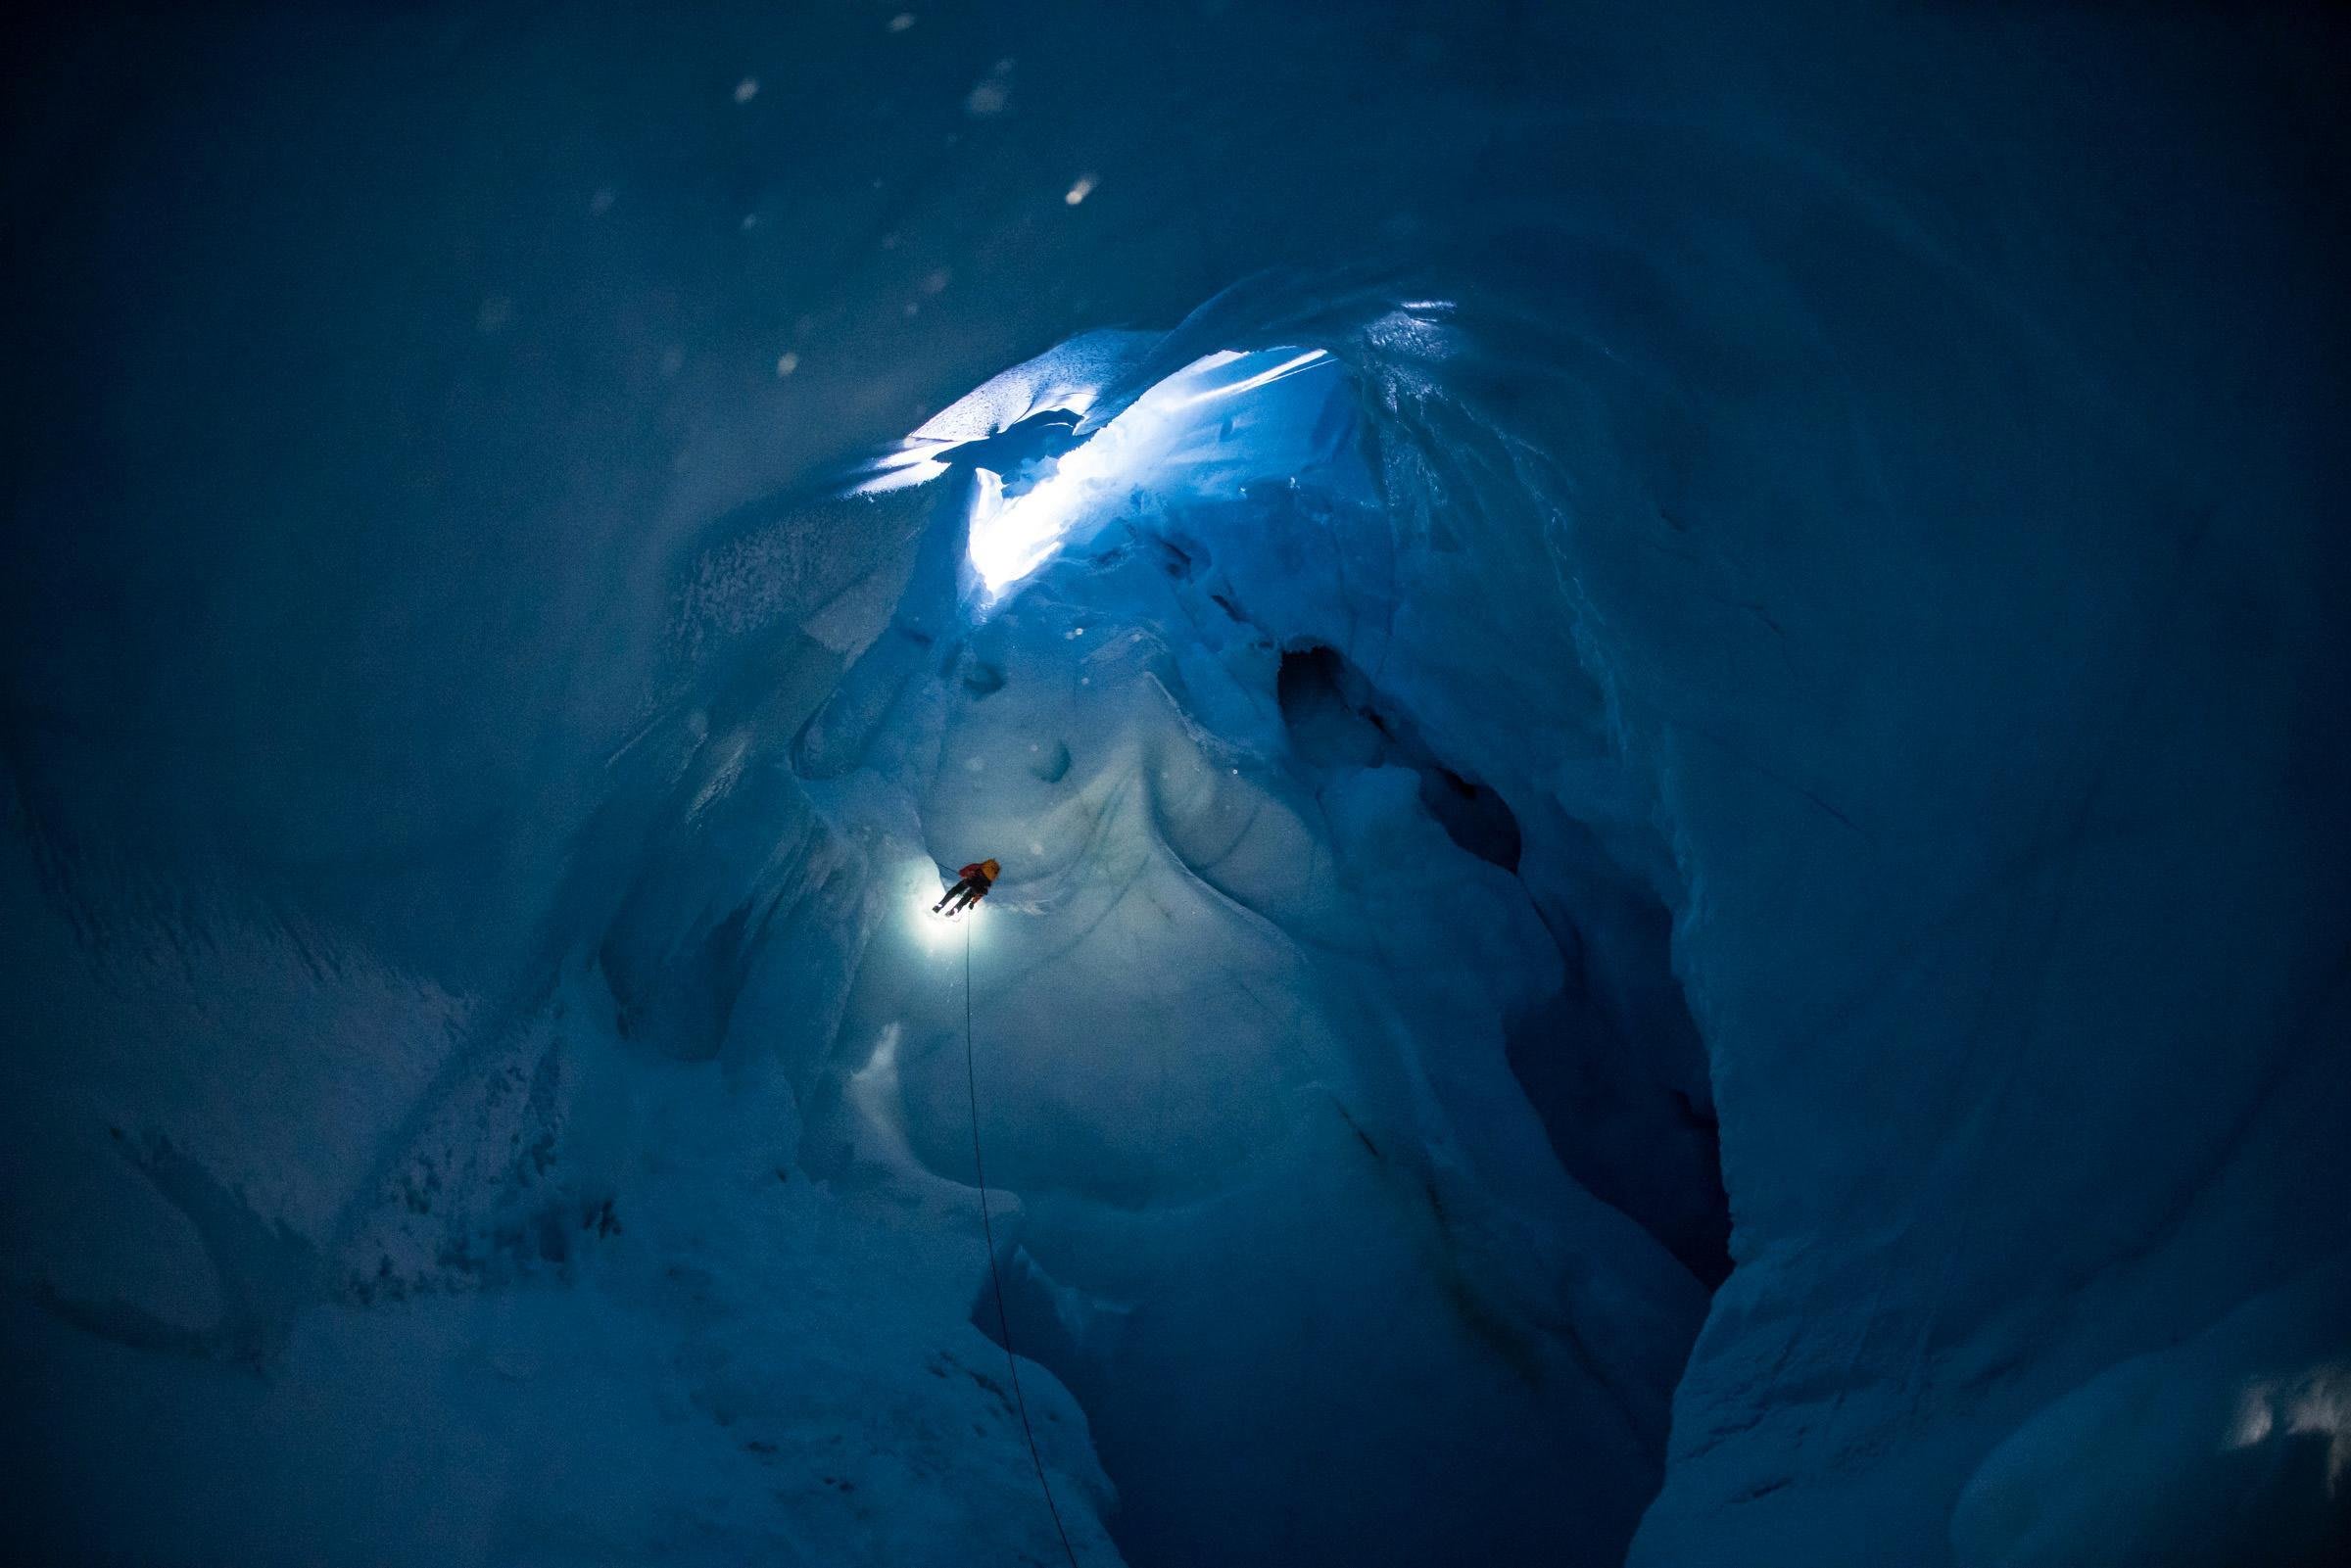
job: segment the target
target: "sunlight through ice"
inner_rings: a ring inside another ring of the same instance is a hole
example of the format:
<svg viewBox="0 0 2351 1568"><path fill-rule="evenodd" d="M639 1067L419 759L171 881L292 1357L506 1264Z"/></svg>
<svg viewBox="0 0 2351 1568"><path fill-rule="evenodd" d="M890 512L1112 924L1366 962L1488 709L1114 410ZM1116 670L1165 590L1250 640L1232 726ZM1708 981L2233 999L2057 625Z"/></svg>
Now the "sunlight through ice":
<svg viewBox="0 0 2351 1568"><path fill-rule="evenodd" d="M1201 405L1261 389L1328 359L1326 350L1273 350L1243 354L1226 351L1207 356L1154 386L1055 463L1025 494L1006 499L999 477L981 473L968 553L990 595L997 595L1040 566L1087 514L1116 508L1128 491L1174 451L1185 437L1219 417L1201 412ZM1246 372L1225 381L1217 376L1232 366Z"/></svg>

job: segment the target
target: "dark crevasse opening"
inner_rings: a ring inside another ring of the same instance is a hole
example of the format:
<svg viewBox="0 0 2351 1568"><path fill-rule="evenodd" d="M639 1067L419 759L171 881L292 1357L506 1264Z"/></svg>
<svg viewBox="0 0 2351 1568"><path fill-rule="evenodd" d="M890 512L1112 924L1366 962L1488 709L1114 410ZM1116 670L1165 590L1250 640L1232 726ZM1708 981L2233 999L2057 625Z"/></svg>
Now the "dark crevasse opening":
<svg viewBox="0 0 2351 1568"><path fill-rule="evenodd" d="M1588 924L1579 927L1563 913L1549 917L1568 971L1562 990L1513 1021L1508 1034L1509 1059L1561 1164L1583 1186L1648 1229L1709 1290L1730 1275L1730 1213L1703 1044L1669 966L1670 916L1643 890L1621 882L1605 897L1590 897L1580 908ZM1604 940L1594 933L1600 920L1621 922Z"/></svg>
<svg viewBox="0 0 2351 1568"><path fill-rule="evenodd" d="M1295 750L1311 766L1408 766L1419 776L1419 800L1459 848L1506 871L1517 872L1523 843L1517 819L1496 791L1438 761L1409 719L1381 703L1363 674L1333 647L1311 645L1282 653L1277 684L1278 702Z"/></svg>
<svg viewBox="0 0 2351 1568"><path fill-rule="evenodd" d="M1561 987L1511 1021L1508 1057L1561 1164L1581 1185L1648 1229L1708 1289L1730 1272L1729 1214L1703 1044L1670 965L1670 914L1655 895L1608 860L1591 832L1561 817L1559 832L1565 843L1555 884L1528 889L1559 943L1564 975ZM1314 643L1282 652L1276 686L1292 749L1313 769L1407 766L1419 775L1419 800L1458 847L1512 874L1520 872L1522 837L1517 819L1498 793L1445 765L1421 738L1418 726L1378 694L1365 675L1333 647Z"/></svg>

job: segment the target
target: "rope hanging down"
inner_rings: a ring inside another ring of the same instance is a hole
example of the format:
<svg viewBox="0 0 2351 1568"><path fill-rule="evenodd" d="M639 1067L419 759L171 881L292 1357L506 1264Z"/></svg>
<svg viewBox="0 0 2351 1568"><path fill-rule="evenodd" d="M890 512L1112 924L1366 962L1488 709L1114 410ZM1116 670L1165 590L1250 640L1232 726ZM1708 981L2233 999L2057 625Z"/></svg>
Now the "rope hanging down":
<svg viewBox="0 0 2351 1568"><path fill-rule="evenodd" d="M1012 1340L994 1240L982 1149L973 1034L971 929L967 913L965 927L966 1065L975 1170L994 1302L1015 1402L1034 1471L1070 1568L1078 1568L1078 1560L1057 1506L1042 1461L1025 1400Z"/></svg>

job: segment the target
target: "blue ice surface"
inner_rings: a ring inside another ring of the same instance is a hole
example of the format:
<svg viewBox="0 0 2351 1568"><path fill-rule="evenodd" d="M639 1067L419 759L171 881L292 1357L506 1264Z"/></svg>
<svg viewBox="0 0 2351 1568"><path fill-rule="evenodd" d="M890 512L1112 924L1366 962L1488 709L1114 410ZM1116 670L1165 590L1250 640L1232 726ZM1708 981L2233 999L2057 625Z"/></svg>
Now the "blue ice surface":
<svg viewBox="0 0 2351 1568"><path fill-rule="evenodd" d="M2339 24L2305 16L1460 8L1374 17L1302 2L1202 14L872 13L65 20L39 38L9 158L32 274L16 329L20 453L0 577L0 900L9 1464L25 1550L61 1561L907 1564L1058 1560L1006 1380L969 1161L975 1078L1012 1327L1042 1462L1085 1563L2183 1564L2340 1561L2346 1534L2351 699L2341 466ZM941 870L991 853L1007 876L970 926L931 924ZM1077 444L1028 454L973 446L1065 410Z"/></svg>

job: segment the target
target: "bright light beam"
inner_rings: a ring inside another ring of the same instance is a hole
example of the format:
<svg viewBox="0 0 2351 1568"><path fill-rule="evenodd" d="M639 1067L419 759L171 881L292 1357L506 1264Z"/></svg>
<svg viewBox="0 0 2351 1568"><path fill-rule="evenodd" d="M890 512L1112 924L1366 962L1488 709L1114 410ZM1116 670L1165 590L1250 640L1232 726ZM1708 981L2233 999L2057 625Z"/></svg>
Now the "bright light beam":
<svg viewBox="0 0 2351 1568"><path fill-rule="evenodd" d="M1204 378L1226 366L1271 357L1277 350L1242 354L1220 350L1158 384L1066 453L1023 495L1007 499L995 475L980 471L968 555L992 599L1043 565L1087 514L1115 511L1136 480L1162 463L1186 433L1208 418L1193 411L1202 404L1262 389L1330 358L1326 350L1311 348L1232 382L1191 392Z"/></svg>
<svg viewBox="0 0 2351 1568"><path fill-rule="evenodd" d="M1297 372L1325 357L1326 351L1315 348L1268 369L1227 385L1210 389L1181 400L1175 406L1183 407L1218 399L1259 389Z"/></svg>
<svg viewBox="0 0 2351 1568"><path fill-rule="evenodd" d="M965 940L966 927L977 921L980 907L976 905L951 919L933 910L937 895L925 892L929 879L918 879L913 885L913 900L909 911L916 933L927 949L935 953L945 951ZM976 938L978 933L975 927L971 934Z"/></svg>

